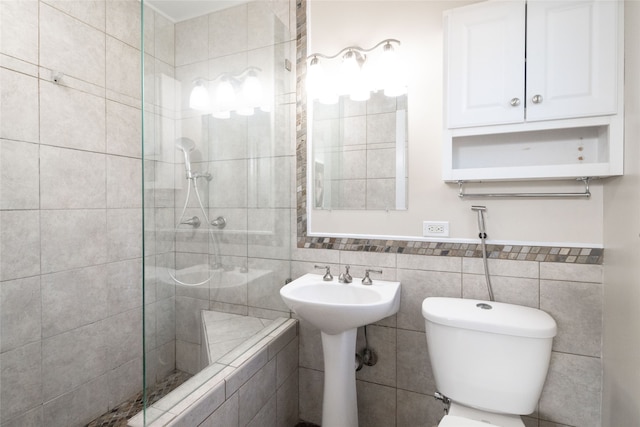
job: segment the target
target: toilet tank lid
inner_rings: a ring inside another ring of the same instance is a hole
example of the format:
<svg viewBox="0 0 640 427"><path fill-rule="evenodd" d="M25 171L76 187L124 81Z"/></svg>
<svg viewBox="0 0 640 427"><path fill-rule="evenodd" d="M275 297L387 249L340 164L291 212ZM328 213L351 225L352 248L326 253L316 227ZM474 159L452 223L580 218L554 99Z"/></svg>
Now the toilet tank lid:
<svg viewBox="0 0 640 427"><path fill-rule="evenodd" d="M434 323L460 328L514 336L538 338L551 338L556 335L557 329L555 320L547 313L539 309L511 304L470 299L437 297L428 297L422 303L422 313L425 319Z"/></svg>

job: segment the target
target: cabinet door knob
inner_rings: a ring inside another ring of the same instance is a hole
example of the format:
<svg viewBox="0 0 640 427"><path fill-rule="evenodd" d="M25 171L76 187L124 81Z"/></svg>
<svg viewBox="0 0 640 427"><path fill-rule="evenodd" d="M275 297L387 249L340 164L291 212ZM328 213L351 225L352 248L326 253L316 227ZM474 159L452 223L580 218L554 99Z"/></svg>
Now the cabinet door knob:
<svg viewBox="0 0 640 427"><path fill-rule="evenodd" d="M535 95L534 97L533 95L532 101L534 104L538 104L542 102L543 101L543 97L540 95Z"/></svg>
<svg viewBox="0 0 640 427"><path fill-rule="evenodd" d="M519 106L521 102L519 98L512 98L510 101L510 105L514 107L515 107Z"/></svg>

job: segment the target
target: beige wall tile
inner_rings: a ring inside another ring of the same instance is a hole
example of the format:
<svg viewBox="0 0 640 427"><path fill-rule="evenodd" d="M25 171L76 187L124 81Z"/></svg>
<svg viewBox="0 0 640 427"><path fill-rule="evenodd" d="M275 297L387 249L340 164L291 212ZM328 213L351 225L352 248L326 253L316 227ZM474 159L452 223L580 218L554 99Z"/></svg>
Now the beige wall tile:
<svg viewBox="0 0 640 427"><path fill-rule="evenodd" d="M209 33L208 54L209 58L213 58L248 50L248 31L249 33L247 5L243 5L231 8L209 16Z"/></svg>
<svg viewBox="0 0 640 427"><path fill-rule="evenodd" d="M208 59L209 18L205 15L178 23L175 27L175 65L179 66L201 61Z"/></svg>
<svg viewBox="0 0 640 427"><path fill-rule="evenodd" d="M107 284L107 268L103 265L102 265L44 275L42 277L42 337L46 338L84 326L94 323L107 317L108 313L107 300L108 289Z"/></svg>
<svg viewBox="0 0 640 427"><path fill-rule="evenodd" d="M599 358L595 358L554 352L552 356L550 368L540 401L539 408L540 418L544 420L551 420L562 424L588 427L600 425L601 389L601 364Z"/></svg>
<svg viewBox="0 0 640 427"><path fill-rule="evenodd" d="M43 406L44 418L47 424L53 427L63 427L73 425L84 425L94 419L96 414L104 413L108 410L109 398L108 380L107 375L102 375L92 380L87 382L73 390L47 402Z"/></svg>
<svg viewBox="0 0 640 427"><path fill-rule="evenodd" d="M42 274L105 263L107 257L106 210L48 210L41 212L41 262Z"/></svg>
<svg viewBox="0 0 640 427"><path fill-rule="evenodd" d="M0 239L0 250L2 254L0 261L0 280L8 280L40 274L41 257L40 234L40 215L38 211L17 211L0 211L0 228L2 232L2 239Z"/></svg>
<svg viewBox="0 0 640 427"><path fill-rule="evenodd" d="M1 102L0 107L0 112L3 118L0 128L0 137L3 138L29 142L39 142L38 91L38 80L32 77L2 68L0 71L0 82L1 86L0 95Z"/></svg>
<svg viewBox="0 0 640 427"><path fill-rule="evenodd" d="M102 320L65 333L46 339L42 341L42 387L43 399L47 401L69 392L86 383L106 373L108 369L108 364L107 344L104 338L108 336L107 324Z"/></svg>
<svg viewBox="0 0 640 427"><path fill-rule="evenodd" d="M396 414L397 410L396 405L396 389L364 381L357 381L358 419L358 424L374 427L386 427L395 425Z"/></svg>
<svg viewBox="0 0 640 427"><path fill-rule="evenodd" d="M299 421L298 410L298 396L299 380L296 367L296 369L287 379L284 383L280 385L277 391L277 397L276 406L277 412L276 427L288 427L296 425Z"/></svg>
<svg viewBox="0 0 640 427"><path fill-rule="evenodd" d="M106 101L106 153L141 158L142 133L140 128L141 118L141 110L122 104L111 101Z"/></svg>
<svg viewBox="0 0 640 427"><path fill-rule="evenodd" d="M15 57L34 64L38 63L38 2L34 0L26 1L11 0L0 2L0 52L10 56Z"/></svg>
<svg viewBox="0 0 640 427"><path fill-rule="evenodd" d="M403 330L399 329L397 334L398 340L397 346L398 350L397 359L397 385L399 389L407 390L419 393L432 395L437 390L431 368L430 360L428 354L426 336L425 332L418 332Z"/></svg>
<svg viewBox="0 0 640 427"><path fill-rule="evenodd" d="M492 276L506 276L528 278L536 278L540 277L539 270L541 265L547 264L530 261L522 261L506 260L488 259L488 265L489 271ZM484 264L482 258L468 258L466 257L462 259L464 273L480 274L484 274Z"/></svg>
<svg viewBox="0 0 640 427"><path fill-rule="evenodd" d="M238 425L239 408L238 393L235 393L227 398L225 402L212 413L201 425L201 427L233 426Z"/></svg>
<svg viewBox="0 0 640 427"><path fill-rule="evenodd" d="M424 320L421 310L423 300L427 297L434 296L461 297L462 293L462 285L461 274L446 272L437 272L413 270L398 270L398 281L402 283L400 309L397 315L398 328L420 331L425 331Z"/></svg>
<svg viewBox="0 0 640 427"><path fill-rule="evenodd" d="M593 283L586 283L542 280L540 286L540 308L550 314L556 321L558 325L558 334L554 339L553 350L562 352L597 357L601 357L602 333L602 296L603 292L602 285Z"/></svg>
<svg viewBox="0 0 640 427"><path fill-rule="evenodd" d="M300 396L299 403L300 419L309 422L319 425L321 424L322 414L323 382L324 384L323 372L304 368L299 368Z"/></svg>
<svg viewBox="0 0 640 427"><path fill-rule="evenodd" d="M142 205L142 193L140 184L142 169L140 160L136 159L117 156L108 155L106 159L107 183L107 208L140 208Z"/></svg>
<svg viewBox="0 0 640 427"><path fill-rule="evenodd" d="M396 386L397 372L397 362L396 358L397 352L397 330L394 328L371 325L367 325L367 339L370 350L374 353L377 358L376 364L372 366L364 365L362 369L356 373L356 379L394 387ZM365 347L364 328L358 328L358 336L356 346L356 352L362 354Z"/></svg>
<svg viewBox="0 0 640 427"><path fill-rule="evenodd" d="M41 404L42 400L41 350L41 343L39 341L0 354L0 378L3 386L0 392L0 400L1 418L3 422Z"/></svg>
<svg viewBox="0 0 640 427"><path fill-rule="evenodd" d="M141 18L140 3L135 0L110 0L106 2L106 33L122 41L139 50L141 43L140 37L141 23ZM153 26L153 21L150 22Z"/></svg>
<svg viewBox="0 0 640 427"><path fill-rule="evenodd" d="M41 146L40 151L40 209L73 209L106 208L106 182L105 159L104 154L99 154L55 147Z"/></svg>
<svg viewBox="0 0 640 427"><path fill-rule="evenodd" d="M491 275L490 279L495 301L537 308L539 308L540 296L538 279L521 278L500 276ZM463 297L466 298L488 300L489 297L485 275L469 274L463 274Z"/></svg>
<svg viewBox="0 0 640 427"><path fill-rule="evenodd" d="M142 279L142 264L140 259L134 259L118 262L106 264L107 278L107 302L109 315L114 315L136 308L141 310L142 304L142 292L140 286Z"/></svg>
<svg viewBox="0 0 640 427"><path fill-rule="evenodd" d="M4 353L7 351L41 339L42 311L42 304L40 280L39 276L3 282L0 288L0 334L3 338L0 342L0 352Z"/></svg>
<svg viewBox="0 0 640 427"><path fill-rule="evenodd" d="M603 279L603 269L602 265L589 265L579 264L557 263L540 263L540 279L561 280L566 280L580 282L602 283Z"/></svg>
<svg viewBox="0 0 640 427"><path fill-rule="evenodd" d="M140 77L141 69L139 49L132 47L113 37L106 36L106 88L112 92L139 100L141 96L141 84Z"/></svg>
<svg viewBox="0 0 640 427"><path fill-rule="evenodd" d="M0 209L39 209L39 145L7 140L0 140Z"/></svg>
<svg viewBox="0 0 640 427"><path fill-rule="evenodd" d="M66 75L103 87L105 80L105 36L103 32L45 4L41 4L39 20L40 47L39 54L40 65L49 69L60 71Z"/></svg>
<svg viewBox="0 0 640 427"><path fill-rule="evenodd" d="M40 142L43 144L85 150L103 153L105 149L105 99L59 85L47 82L41 81L40 86Z"/></svg>
<svg viewBox="0 0 640 427"><path fill-rule="evenodd" d="M103 31L105 30L105 6L106 0L43 0L43 2L48 4L59 10L64 12L89 25Z"/></svg>

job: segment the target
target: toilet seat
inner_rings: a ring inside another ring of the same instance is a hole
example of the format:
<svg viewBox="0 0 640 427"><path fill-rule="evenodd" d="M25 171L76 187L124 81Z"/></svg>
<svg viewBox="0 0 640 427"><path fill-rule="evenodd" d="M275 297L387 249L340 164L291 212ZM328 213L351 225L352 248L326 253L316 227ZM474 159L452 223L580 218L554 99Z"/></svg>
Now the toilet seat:
<svg viewBox="0 0 640 427"><path fill-rule="evenodd" d="M485 422L479 421L474 420L462 417L451 415L445 415L438 425L438 427L485 427L493 425Z"/></svg>

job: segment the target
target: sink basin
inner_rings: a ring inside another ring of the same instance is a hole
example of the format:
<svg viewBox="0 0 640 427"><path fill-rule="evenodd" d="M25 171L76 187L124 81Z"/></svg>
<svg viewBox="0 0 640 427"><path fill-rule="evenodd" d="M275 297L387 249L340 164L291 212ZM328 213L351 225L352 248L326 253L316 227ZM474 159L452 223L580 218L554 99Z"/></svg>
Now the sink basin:
<svg viewBox="0 0 640 427"><path fill-rule="evenodd" d="M312 324L323 332L332 335L375 322L398 312L400 300L400 283L373 279L373 285L361 285L361 279L354 278L352 283L346 284L338 282L336 278L332 281L323 281L323 276L316 274L306 274L281 288L280 293L287 306L301 317Z"/></svg>
<svg viewBox="0 0 640 427"><path fill-rule="evenodd" d="M373 279L373 285L362 285L361 280L354 278L351 284L339 283L335 277L333 281L324 281L322 275L308 273L281 288L280 295L288 307L321 331L324 362L324 384L322 418L322 427L358 427L357 401L354 359L357 328L380 320L398 312L400 301L400 283Z"/></svg>

